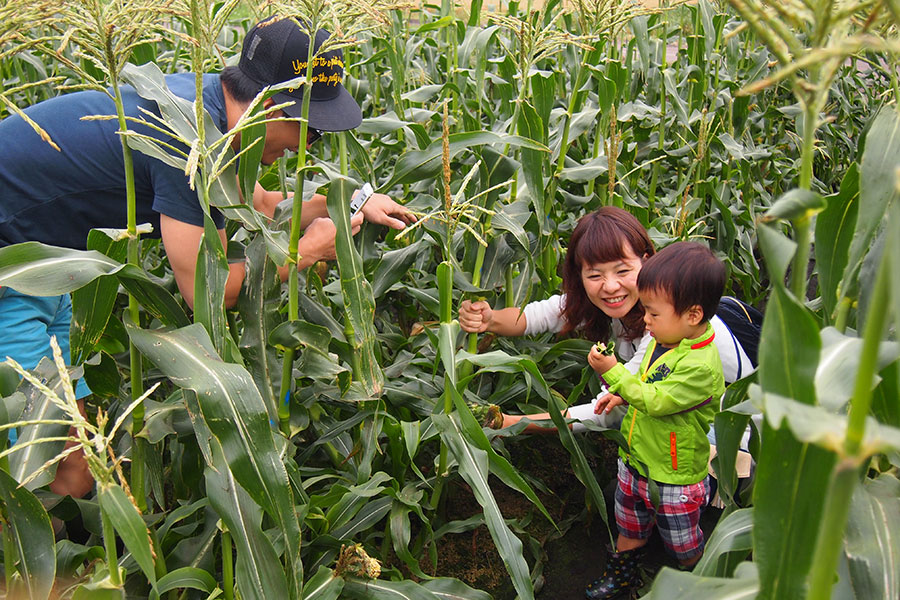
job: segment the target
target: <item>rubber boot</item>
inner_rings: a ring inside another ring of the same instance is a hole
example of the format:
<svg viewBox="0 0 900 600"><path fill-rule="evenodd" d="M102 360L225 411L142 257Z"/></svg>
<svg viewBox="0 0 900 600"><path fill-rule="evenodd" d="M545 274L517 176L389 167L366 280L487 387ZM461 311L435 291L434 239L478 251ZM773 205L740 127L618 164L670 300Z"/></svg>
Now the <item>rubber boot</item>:
<svg viewBox="0 0 900 600"><path fill-rule="evenodd" d="M638 560L643 550L639 548L631 551L613 552L608 554L604 572L601 577L594 581L586 588L585 595L588 600L608 600L631 597L635 595L640 587L641 580L638 568Z"/></svg>

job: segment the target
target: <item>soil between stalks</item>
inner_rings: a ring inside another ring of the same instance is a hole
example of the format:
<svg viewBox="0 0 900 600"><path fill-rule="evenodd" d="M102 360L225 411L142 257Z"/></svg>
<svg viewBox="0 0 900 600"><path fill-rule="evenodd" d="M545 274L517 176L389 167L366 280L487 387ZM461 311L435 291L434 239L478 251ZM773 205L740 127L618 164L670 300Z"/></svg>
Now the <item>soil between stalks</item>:
<svg viewBox="0 0 900 600"><path fill-rule="evenodd" d="M525 435L515 438L507 438L504 442L510 455L510 461L530 483L548 511L564 532L562 537L525 497L492 478L492 490L505 518L525 519L524 531L538 541L542 554L542 573L536 594L537 600L582 599L586 585L601 574L605 561L609 538L602 520L593 508L588 514L585 505L585 489L572 470L569 455L555 435ZM475 588L489 592L495 600L514 600L516 595L508 575L486 526L482 525L472 531L445 535L437 543L438 564L434 574L458 578ZM588 460L604 492L609 517L614 533L613 499L617 450L615 444L599 436L589 434L586 445L593 453ZM465 519L482 511L465 482L458 480L448 491L446 515L448 520ZM655 531L648 544L644 564L644 578L647 585L662 566L676 567L677 561L666 553L658 535ZM719 510L707 510L701 518L701 526L708 537L718 519ZM525 557L530 569L534 569L536 560L527 538L514 529L525 547ZM539 490L534 480L541 482L550 492ZM422 564L425 572L431 572L431 566Z"/></svg>
<svg viewBox="0 0 900 600"><path fill-rule="evenodd" d="M510 461L531 485L563 533L562 537L528 499L492 478L492 489L504 517L525 520L524 531L537 541L542 553L542 583L536 597L540 599L582 598L585 584L596 575L595 570L605 559L605 544L609 542L603 523L595 511L587 515L585 504L585 489L572 470L569 455L555 434L524 435L504 440ZM439 540L437 574L458 578L472 586L489 592L495 600L514 600L515 593L508 575L486 526L482 525L469 532L446 535ZM590 436L586 441L589 462L602 487L614 477L616 449L614 444L598 436ZM482 512L467 485L458 479L457 484L452 486L447 499L446 514L447 520L464 519ZM525 556L530 569L535 568L536 558L527 538L514 529L523 542Z"/></svg>

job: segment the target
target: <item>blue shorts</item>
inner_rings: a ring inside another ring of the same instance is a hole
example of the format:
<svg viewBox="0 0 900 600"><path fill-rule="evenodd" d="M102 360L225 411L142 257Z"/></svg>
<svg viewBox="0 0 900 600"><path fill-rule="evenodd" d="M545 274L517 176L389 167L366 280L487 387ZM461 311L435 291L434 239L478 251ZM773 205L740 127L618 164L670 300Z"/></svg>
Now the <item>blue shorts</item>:
<svg viewBox="0 0 900 600"><path fill-rule="evenodd" d="M69 295L42 297L27 296L7 287L1 287L0 293L0 361L4 361L8 355L18 362L26 369L34 369L44 356L52 358L50 339L55 336L65 359L70 362L70 344L69 340L72 315L72 307ZM77 382L75 390L76 398L82 398L92 393L83 379ZM15 431L10 431L10 437L13 442Z"/></svg>

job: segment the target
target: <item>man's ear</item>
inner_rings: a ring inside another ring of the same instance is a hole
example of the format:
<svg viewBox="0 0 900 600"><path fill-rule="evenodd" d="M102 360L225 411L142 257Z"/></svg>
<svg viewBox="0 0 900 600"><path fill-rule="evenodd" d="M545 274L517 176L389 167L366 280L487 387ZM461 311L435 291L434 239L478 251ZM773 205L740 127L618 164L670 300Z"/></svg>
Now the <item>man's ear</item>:
<svg viewBox="0 0 900 600"><path fill-rule="evenodd" d="M268 109L276 103L272 97L265 99L262 103L263 108L266 112L266 118L276 118L281 116L282 111L274 111L270 112Z"/></svg>
<svg viewBox="0 0 900 600"><path fill-rule="evenodd" d="M687 311L687 318L690 325L695 326L701 323L703 320L704 311L700 305L694 305L689 307Z"/></svg>

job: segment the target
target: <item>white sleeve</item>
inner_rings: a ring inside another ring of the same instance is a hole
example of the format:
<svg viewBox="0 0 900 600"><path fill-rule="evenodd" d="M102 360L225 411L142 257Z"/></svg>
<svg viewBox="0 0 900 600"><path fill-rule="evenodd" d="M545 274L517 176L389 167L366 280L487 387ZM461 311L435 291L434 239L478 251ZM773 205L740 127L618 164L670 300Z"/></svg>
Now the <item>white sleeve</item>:
<svg viewBox="0 0 900 600"><path fill-rule="evenodd" d="M524 307L524 314L526 321L525 335L548 332L556 333L562 330L564 323L562 315L564 296L560 295L555 295L545 300L531 302Z"/></svg>
<svg viewBox="0 0 900 600"><path fill-rule="evenodd" d="M634 375L638 372L652 337L649 333L646 332L639 340L626 340L623 338L617 338L617 347L621 348L620 357L626 361L623 366Z"/></svg>
<svg viewBox="0 0 900 600"><path fill-rule="evenodd" d="M722 319L715 314L710 321L714 329L715 335L714 339L722 364L725 383L729 384L752 373L755 369L739 342Z"/></svg>
<svg viewBox="0 0 900 600"><path fill-rule="evenodd" d="M587 430L579 421L585 421L592 422L599 426L609 428L619 428L627 410L625 406L617 406L610 413L594 414L594 407L599 399L608 392L602 392L589 403L571 406L568 410L568 418L576 420L572 425L572 432L582 432Z"/></svg>

